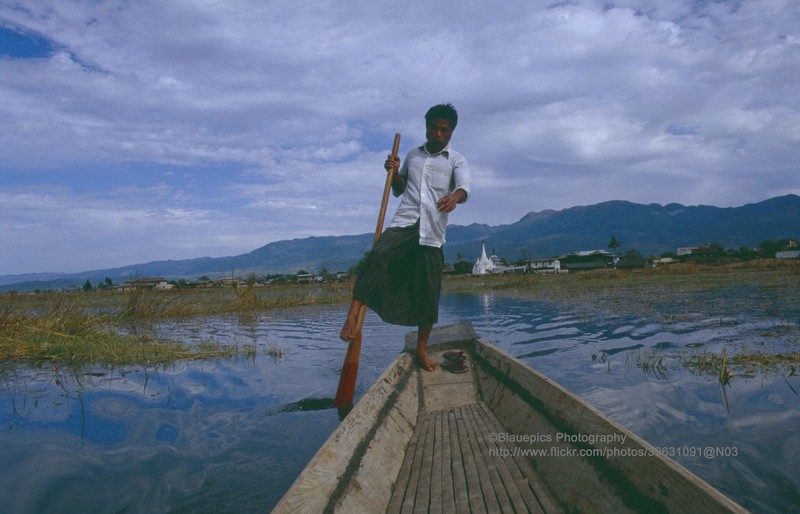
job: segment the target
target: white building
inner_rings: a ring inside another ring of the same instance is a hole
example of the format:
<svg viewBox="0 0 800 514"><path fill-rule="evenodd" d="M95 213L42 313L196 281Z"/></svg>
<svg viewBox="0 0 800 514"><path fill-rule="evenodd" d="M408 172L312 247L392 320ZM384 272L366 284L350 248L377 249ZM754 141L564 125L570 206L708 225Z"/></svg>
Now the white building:
<svg viewBox="0 0 800 514"><path fill-rule="evenodd" d="M561 267L559 259L549 258L545 259L529 259L527 263L528 269L534 273L562 273Z"/></svg>
<svg viewBox="0 0 800 514"><path fill-rule="evenodd" d="M473 267L472 272L473 275L484 275L488 273L491 273L495 266L493 261L487 257L485 247L485 243L482 243L482 250L481 255L476 261Z"/></svg>

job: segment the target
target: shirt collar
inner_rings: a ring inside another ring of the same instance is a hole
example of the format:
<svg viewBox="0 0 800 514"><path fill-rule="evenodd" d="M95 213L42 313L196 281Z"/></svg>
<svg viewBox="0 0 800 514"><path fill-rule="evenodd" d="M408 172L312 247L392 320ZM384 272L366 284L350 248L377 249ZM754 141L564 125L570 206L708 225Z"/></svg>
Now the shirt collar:
<svg viewBox="0 0 800 514"><path fill-rule="evenodd" d="M450 149L449 142L441 151L434 153L430 153L427 149L426 144L420 145L419 149L424 152L431 156L434 156L442 154L449 158L449 153Z"/></svg>

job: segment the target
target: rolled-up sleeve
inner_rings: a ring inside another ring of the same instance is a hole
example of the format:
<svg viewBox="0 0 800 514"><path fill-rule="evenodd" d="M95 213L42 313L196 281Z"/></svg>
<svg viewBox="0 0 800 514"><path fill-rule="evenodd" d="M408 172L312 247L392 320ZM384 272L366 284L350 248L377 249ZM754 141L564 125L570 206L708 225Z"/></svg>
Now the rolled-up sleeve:
<svg viewBox="0 0 800 514"><path fill-rule="evenodd" d="M450 194L461 188L466 193L466 197L464 200L465 203L471 194L470 185L470 172L468 164L465 158L460 154L454 152L453 159L453 170L451 188Z"/></svg>

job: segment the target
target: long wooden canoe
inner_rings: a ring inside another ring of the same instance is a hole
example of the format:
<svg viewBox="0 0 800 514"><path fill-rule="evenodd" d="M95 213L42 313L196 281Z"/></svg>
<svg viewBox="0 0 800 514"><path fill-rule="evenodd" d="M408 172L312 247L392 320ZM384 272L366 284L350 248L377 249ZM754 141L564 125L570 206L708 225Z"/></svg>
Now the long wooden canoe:
<svg viewBox="0 0 800 514"><path fill-rule="evenodd" d="M368 513L389 512L675 512L747 512L742 507L650 445L573 394L476 335L470 323L435 328L429 343L429 351L441 361L444 351L463 350L467 357L467 373L421 370L407 351L400 355L352 409L276 506L273 513L322 512ZM413 348L417 333L407 335L406 348Z"/></svg>

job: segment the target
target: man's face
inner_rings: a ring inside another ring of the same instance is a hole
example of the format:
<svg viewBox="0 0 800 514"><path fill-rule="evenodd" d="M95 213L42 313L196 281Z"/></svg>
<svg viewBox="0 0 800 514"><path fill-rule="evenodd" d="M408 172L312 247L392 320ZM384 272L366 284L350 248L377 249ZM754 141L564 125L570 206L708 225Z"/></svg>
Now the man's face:
<svg viewBox="0 0 800 514"><path fill-rule="evenodd" d="M438 152L445 148L451 139L453 130L450 124L450 121L446 119L435 119L426 125L426 130L427 148L429 152L434 153Z"/></svg>

